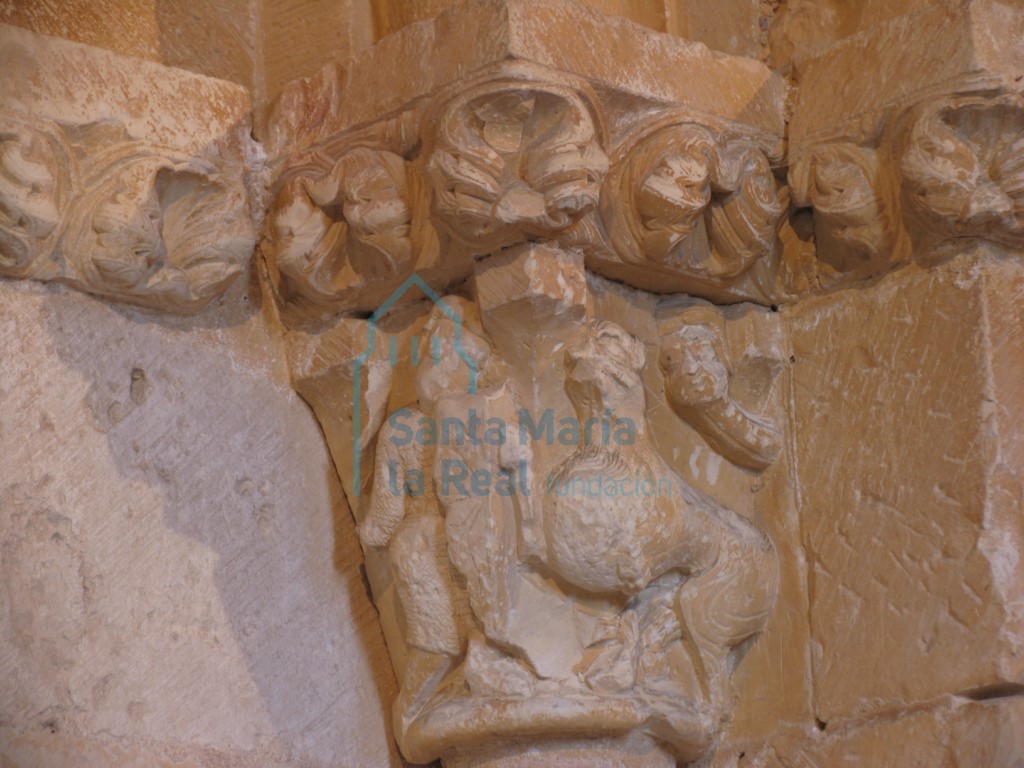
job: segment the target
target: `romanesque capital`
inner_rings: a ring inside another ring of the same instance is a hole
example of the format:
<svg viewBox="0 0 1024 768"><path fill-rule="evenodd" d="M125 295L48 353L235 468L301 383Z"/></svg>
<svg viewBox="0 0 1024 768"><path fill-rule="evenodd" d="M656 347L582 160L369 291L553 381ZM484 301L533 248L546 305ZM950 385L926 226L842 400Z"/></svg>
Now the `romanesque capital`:
<svg viewBox="0 0 1024 768"><path fill-rule="evenodd" d="M249 134L249 101L246 92L238 86L12 27L0 26L0 60L5 74L0 79L0 276L61 282L97 295L172 313L195 313L221 294L242 271L254 249L257 216L252 207L249 178L255 153Z"/></svg>
<svg viewBox="0 0 1024 768"><path fill-rule="evenodd" d="M782 357L778 316L764 306L732 311L719 303L771 303L789 289L778 236L789 201L782 184L784 82L757 62L725 56L565 1L491 0L458 5L431 22L404 29L353 61L292 85L277 107L270 149L274 177L262 251L287 334L294 384L320 419L360 529L369 575L401 691L394 706L395 735L407 760L470 766L493 760L614 760L621 765L668 766L711 752L735 704L730 675L766 627L779 591L779 561L750 490L777 461L783 444L778 381Z"/></svg>

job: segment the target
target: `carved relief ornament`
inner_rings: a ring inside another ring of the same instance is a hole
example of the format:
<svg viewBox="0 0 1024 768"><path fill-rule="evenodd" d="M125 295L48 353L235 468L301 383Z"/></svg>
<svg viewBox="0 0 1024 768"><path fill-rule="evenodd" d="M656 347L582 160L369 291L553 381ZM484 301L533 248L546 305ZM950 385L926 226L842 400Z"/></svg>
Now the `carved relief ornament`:
<svg viewBox="0 0 1024 768"><path fill-rule="evenodd" d="M57 125L8 118L0 122L0 275L60 282L100 296L170 312L194 313L220 295L241 272L255 245L255 235L246 189L241 178L222 172L215 163L141 141L131 141L117 125L97 124L66 130Z"/></svg>
<svg viewBox="0 0 1024 768"><path fill-rule="evenodd" d="M377 130L335 136L286 160L279 170L265 248L286 318L295 322L371 310L415 270L437 289L458 283L470 275L474 259L526 241L550 241L583 250L591 270L651 291L687 291L715 298L773 301L779 256L777 232L786 206L785 192L773 174L779 159L778 142L740 125L666 109L632 115L611 115L587 82L533 66L507 67L424 100ZM352 217L365 216L374 209L373 244L354 230ZM366 199L360 211L351 202L362 195ZM607 125L617 121L623 128L612 132Z"/></svg>

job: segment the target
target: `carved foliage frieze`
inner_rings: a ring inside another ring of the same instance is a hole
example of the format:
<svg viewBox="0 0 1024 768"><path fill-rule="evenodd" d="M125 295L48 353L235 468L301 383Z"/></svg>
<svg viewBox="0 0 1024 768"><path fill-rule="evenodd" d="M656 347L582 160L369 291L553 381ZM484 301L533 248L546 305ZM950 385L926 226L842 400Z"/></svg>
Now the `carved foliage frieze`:
<svg viewBox="0 0 1024 768"><path fill-rule="evenodd" d="M241 172L227 173L216 162L127 137L116 124L97 124L69 127L9 118L0 123L0 275L62 282L94 294L162 310L185 313L196 312L220 294L240 274L255 245L255 231Z"/></svg>
<svg viewBox="0 0 1024 768"><path fill-rule="evenodd" d="M931 263L959 252L967 243L982 242L1015 252L1024 246L1024 197L1021 193L1024 144L1024 99L1018 94L956 93L946 96L932 96L896 111L882 124L864 128L856 122L829 138L803 141L792 150L789 177L794 204L813 210L820 286L829 287L880 274L909 261Z"/></svg>
<svg viewBox="0 0 1024 768"><path fill-rule="evenodd" d="M403 131L383 123L375 137L364 131L336 137L287 160L279 170L265 247L287 319L324 318L336 313L373 311L384 296L415 270L438 289L465 280L475 259L527 241L551 241L583 251L592 270L652 291L685 292L769 301L778 248L778 230L787 202L772 167L781 160L777 140L740 125L666 109L633 115L618 131L610 131L605 107L587 83L537 68L519 68L454 88L413 107L401 120ZM362 210L351 202L363 198Z"/></svg>

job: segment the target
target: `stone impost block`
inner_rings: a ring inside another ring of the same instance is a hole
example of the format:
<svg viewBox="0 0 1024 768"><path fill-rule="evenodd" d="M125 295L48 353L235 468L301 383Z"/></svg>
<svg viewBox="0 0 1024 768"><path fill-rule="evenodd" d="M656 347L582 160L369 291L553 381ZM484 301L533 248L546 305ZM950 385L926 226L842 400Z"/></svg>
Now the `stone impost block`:
<svg viewBox="0 0 1024 768"><path fill-rule="evenodd" d="M0 189L0 276L59 281L101 296L171 312L195 313L224 292L243 270L255 243L256 214L251 205L249 169L256 154L249 135L249 99L244 89L228 83L12 27L0 26Z"/></svg>
<svg viewBox="0 0 1024 768"><path fill-rule="evenodd" d="M403 28L342 68L331 66L286 88L278 105L269 140L275 175L266 249L284 319L294 325L326 320L340 313L370 312L415 271L438 291L470 277L474 260L529 241L549 241L584 252L587 269L653 292L690 292L712 298L768 300L777 291L779 255L777 232L786 202L773 173L782 156L784 81L757 61L713 53L705 45L671 37L566 0L489 0L455 5L436 18Z"/></svg>

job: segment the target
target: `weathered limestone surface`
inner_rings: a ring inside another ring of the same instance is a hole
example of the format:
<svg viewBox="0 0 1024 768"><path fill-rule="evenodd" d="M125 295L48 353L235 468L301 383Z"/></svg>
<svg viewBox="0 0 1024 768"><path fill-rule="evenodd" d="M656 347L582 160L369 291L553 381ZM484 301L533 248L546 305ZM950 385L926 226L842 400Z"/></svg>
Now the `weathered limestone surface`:
<svg viewBox="0 0 1024 768"><path fill-rule="evenodd" d="M1024 269L1016 262L1003 263L981 252L934 271L908 270L869 288L799 305L789 314L794 360L793 421L798 432L796 474L808 562L816 716L826 721L909 704L939 695L1021 682L1021 517L1021 441L1024 429L1019 401L1024 371Z"/></svg>
<svg viewBox="0 0 1024 768"><path fill-rule="evenodd" d="M105 304L54 285L0 281L0 762L4 765L377 766L439 757L448 768L705 764L718 768L899 765L1019 768L1024 757L1022 642L1024 397L1024 8L1018 0L781 1L449 0L199 0L195 3L25 0L1 7L0 52L0 275L66 283L118 303ZM512 424L512 443L403 444L397 415L467 421L467 410ZM520 441L520 407L534 417L635 425L635 441L610 447L584 438ZM668 480L668 501L557 492L609 478ZM473 493L440 491L449 461L471 469ZM254 283L246 284L257 226L270 202ZM361 538L379 619L363 588ZM29 28L105 47L106 52L25 31ZM687 36L742 59L652 30ZM169 63L243 85L183 73ZM515 492L495 494L499 474Z"/></svg>
<svg viewBox="0 0 1024 768"><path fill-rule="evenodd" d="M253 130L260 136L268 109L287 81L315 73L326 61L343 61L373 43L373 21L370 0L191 0L187 3L150 0L14 0L0 6L0 22L202 74L242 85L249 91L254 106Z"/></svg>
<svg viewBox="0 0 1024 768"><path fill-rule="evenodd" d="M773 69L786 69L792 66L795 58L802 58L826 48L840 40L874 26L911 13L942 5L951 6L955 4L944 0L864 0L854 3L837 0L784 0L777 2L770 4L776 6L770 22L769 37L770 49L769 62Z"/></svg>
<svg viewBox="0 0 1024 768"><path fill-rule="evenodd" d="M364 590L353 522L315 421L291 388L280 348L256 306L260 295L240 283L213 308L194 319L167 319L113 306L63 288L3 280L0 284L0 676L0 762L6 766L127 765L397 765L387 714L395 687L373 608Z"/></svg>
<svg viewBox="0 0 1024 768"><path fill-rule="evenodd" d="M258 154L249 134L249 98L238 86L8 26L0 26L0 55L5 75L0 82L0 276L63 282L101 296L177 313L197 312L224 292L243 271L255 245L255 229L262 215Z"/></svg>
<svg viewBox="0 0 1024 768"><path fill-rule="evenodd" d="M954 697L943 697L937 700L920 704L909 710L840 725L831 725L823 732L815 728L803 731L792 729L765 742L721 747L710 764L715 768L859 768L867 766L898 766L958 768L1019 768L1024 750L1024 705L1017 697L984 701L976 701Z"/></svg>

